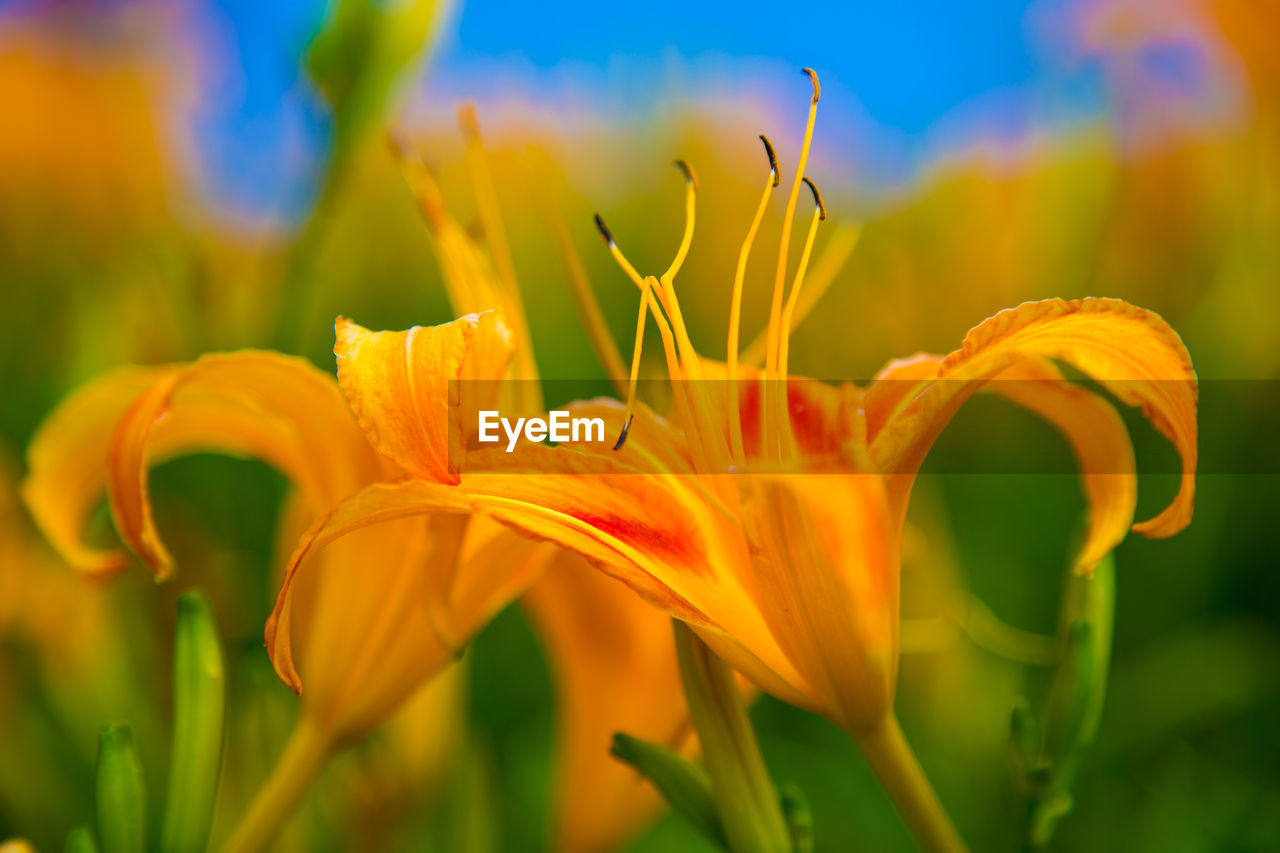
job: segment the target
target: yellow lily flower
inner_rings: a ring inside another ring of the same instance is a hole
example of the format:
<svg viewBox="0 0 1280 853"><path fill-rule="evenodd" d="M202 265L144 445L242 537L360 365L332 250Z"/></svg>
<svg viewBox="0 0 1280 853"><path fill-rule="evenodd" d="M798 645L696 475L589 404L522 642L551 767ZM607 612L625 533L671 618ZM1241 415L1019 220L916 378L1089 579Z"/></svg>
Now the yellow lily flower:
<svg viewBox="0 0 1280 853"><path fill-rule="evenodd" d="M818 225L825 217L820 196L804 174L818 100L817 77L809 71L813 84L810 116L788 199L773 291L763 371L739 364L738 325L743 276L751 245L779 172L767 139L771 167L734 276L726 364L714 364L694 351L673 284L692 241L697 182L687 165L686 231L674 261L661 276L640 276L599 222L611 252L642 294L628 402L596 401L571 407L573 416L602 417L619 432L618 453L592 444L524 445L515 453L487 450L469 453L456 486L413 480L371 485L336 508L305 536L288 569L294 575L319 548L367 526L419 514L481 512L524 532L578 552L670 615L686 622L729 663L763 689L788 702L822 713L856 737L909 820L932 849L955 849L961 844L930 793L891 714L898 659L898 548L912 484L927 451L958 409L978 390L998 393L1049 421L1069 441L1081 466L1091 522L1075 568L1086 573L1133 529L1152 537L1170 536L1189 523L1194 491L1197 380L1180 337L1156 314L1114 299L1044 300L1001 312L969 331L960 348L944 357L922 355L891 363L866 386L831 387L789 376L788 340ZM1133 526L1137 482L1131 445L1118 414L1102 397L1065 381L1055 362L1066 362L1142 413L1175 444L1184 465L1181 486L1172 503L1155 518ZM660 330L677 414L669 421L634 403L645 318L651 315ZM815 205L797 271L787 290L789 233L803 182L813 191ZM421 424L385 417L379 427L407 444Z"/></svg>

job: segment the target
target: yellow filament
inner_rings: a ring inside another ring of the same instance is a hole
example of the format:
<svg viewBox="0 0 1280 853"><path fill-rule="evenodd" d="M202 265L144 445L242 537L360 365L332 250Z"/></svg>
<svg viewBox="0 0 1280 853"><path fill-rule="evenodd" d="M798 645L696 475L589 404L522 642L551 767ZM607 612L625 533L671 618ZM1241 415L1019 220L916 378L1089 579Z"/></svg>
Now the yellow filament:
<svg viewBox="0 0 1280 853"><path fill-rule="evenodd" d="M653 277L642 277L617 246L611 232L600 215L595 214L595 223L616 263L641 291L640 313L637 323L637 333L633 357L626 410L624 414L623 430L614 449L621 449L630 425L638 376L639 362L643 341L644 320L647 309L652 311L662 339L668 365L668 372L675 386L682 374L680 365L675 349L671 331L654 296L657 282ZM684 403L677 388L677 402ZM682 406L682 416L686 412Z"/></svg>
<svg viewBox="0 0 1280 853"><path fill-rule="evenodd" d="M714 429L713 406L699 382L683 382L685 378L702 379L700 364L688 335L674 290L673 277L682 264L692 240L696 210L696 179L686 163L676 161L686 179L686 217L685 232L675 258L660 280L650 277L648 297L660 330L672 335L673 350L668 353L669 372L677 398L686 408L681 410L690 438L690 448L699 447L700 471L716 470L705 464L710 459L723 464L723 453L713 444L708 446L701 443L713 441L719 430ZM597 213L596 222L615 261L643 292L646 282L622 253L608 228ZM661 316L664 309L668 318ZM629 424L624 421L624 432Z"/></svg>
<svg viewBox="0 0 1280 853"><path fill-rule="evenodd" d="M796 274L782 316L782 331L779 344L778 364L781 378L774 382L772 388L775 397L774 404L775 410L783 413L779 428L780 459L794 459L796 449L792 432L788 400L788 365L790 326L796 302L810 257L818 226L822 219L821 207L817 207L813 214Z"/></svg>
<svg viewBox="0 0 1280 853"><path fill-rule="evenodd" d="M697 428L698 440L689 443L701 443L704 457L714 463L714 467L706 470L722 471L728 466L727 449L723 444L722 431L717 427L716 407L706 391L700 359L691 342L674 287L674 278L683 264L692 241L695 226L697 179L690 166L682 159L674 162L686 179L686 213L684 233L676 255L669 267L658 280L664 298L663 305L673 330L684 373L689 382L686 392L697 420L689 423L689 429Z"/></svg>
<svg viewBox="0 0 1280 853"><path fill-rule="evenodd" d="M669 280L673 280L683 264L691 245L694 231L696 200L696 194L698 187L697 179L690 165L685 160L676 160L675 164L681 171L685 178L686 184L686 209L685 226L681 241L675 257L661 278Z"/></svg>
<svg viewBox="0 0 1280 853"><path fill-rule="evenodd" d="M662 313L655 295L658 281L651 276L646 279L648 303L661 337L673 391L673 396L681 417L682 423L686 425L687 444L697 472L706 472L712 470L700 439L706 432L700 429L694 419L696 408L691 398L689 385L678 357L676 345L671 328Z"/></svg>
<svg viewBox="0 0 1280 853"><path fill-rule="evenodd" d="M797 167L784 213L769 319L766 355L766 380L779 380L777 358L784 285L791 234L798 197L812 140L820 91L817 75L812 69L807 68L803 71L809 76L813 91L804 135ZM763 408L763 447L766 455L773 448L774 422L779 421L785 416L785 411L771 411L771 407L766 404Z"/></svg>
<svg viewBox="0 0 1280 853"><path fill-rule="evenodd" d="M827 241L813 266L813 272L806 277L806 285L801 296L797 301L790 328L794 329L800 325L825 294L848 259L859 240L861 229L854 225L840 225ZM740 363L750 366L759 366L765 361L766 331L762 330L743 351Z"/></svg>
<svg viewBox="0 0 1280 853"><path fill-rule="evenodd" d="M750 252L773 190L780 183L776 157L768 139L761 135L770 163L770 172L755 213L739 253L732 294L727 347L727 377L729 384L729 400L728 415L730 424L731 458L736 465L741 465L745 456L739 412L740 408L738 382L738 357L742 293L746 268Z"/></svg>
<svg viewBox="0 0 1280 853"><path fill-rule="evenodd" d="M623 431L614 449L620 449L630 425L634 410L646 320L648 314L650 293L649 281L647 278L643 283L641 292L633 352L623 420Z"/></svg>
<svg viewBox="0 0 1280 853"><path fill-rule="evenodd" d="M615 262L635 285L639 290L644 291L647 285L644 279L621 251L604 221L600 215L596 214L594 218L597 227L606 243L611 255Z"/></svg>
<svg viewBox="0 0 1280 853"><path fill-rule="evenodd" d="M696 216L696 202L697 180L690 166L683 159L674 162L686 179L685 226L680 245L672 262L659 279L664 307L668 315L675 334L681 357L686 369L694 379L702 379L699 359L692 346L674 288L674 277L682 266L692 242Z"/></svg>
<svg viewBox="0 0 1280 853"><path fill-rule="evenodd" d="M805 180L814 192L815 208L795 277L782 315L778 362L780 375L784 382L789 375L788 367L789 341L794 313L811 255L818 227L821 221L825 220L825 210L816 186L806 178Z"/></svg>

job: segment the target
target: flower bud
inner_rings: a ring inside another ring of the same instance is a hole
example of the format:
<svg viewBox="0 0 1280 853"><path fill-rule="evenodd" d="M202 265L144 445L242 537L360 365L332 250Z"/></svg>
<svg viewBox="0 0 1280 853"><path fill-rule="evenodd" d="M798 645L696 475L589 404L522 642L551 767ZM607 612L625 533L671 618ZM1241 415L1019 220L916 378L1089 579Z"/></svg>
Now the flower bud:
<svg viewBox="0 0 1280 853"><path fill-rule="evenodd" d="M225 723L225 670L216 627L207 599L199 591L188 591L179 598L174 647L174 720L168 796L164 821L162 849L168 853L198 853L207 847L217 793L222 757Z"/></svg>
<svg viewBox="0 0 1280 853"><path fill-rule="evenodd" d="M99 834L104 853L142 853L145 846L145 794L141 769L136 755L131 728L126 724L103 726L100 736L95 788Z"/></svg>

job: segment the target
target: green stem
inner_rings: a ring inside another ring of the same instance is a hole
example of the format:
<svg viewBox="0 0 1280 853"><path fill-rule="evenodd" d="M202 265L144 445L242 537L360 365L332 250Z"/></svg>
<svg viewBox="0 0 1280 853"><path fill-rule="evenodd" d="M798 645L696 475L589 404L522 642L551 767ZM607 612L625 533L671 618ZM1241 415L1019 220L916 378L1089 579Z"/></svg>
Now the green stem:
<svg viewBox="0 0 1280 853"><path fill-rule="evenodd" d="M735 853L790 853L791 842L777 792L768 773L732 670L688 627L679 621L673 621L680 674L693 725L698 735L721 823L730 848Z"/></svg>
<svg viewBox="0 0 1280 853"><path fill-rule="evenodd" d="M281 756L268 779L259 791L249 809L223 847L224 853L258 853L268 847L298 806L322 769L332 749L331 740L304 718L297 724Z"/></svg>
<svg viewBox="0 0 1280 853"><path fill-rule="evenodd" d="M876 773L898 810L924 850L930 853L964 853L967 848L939 801L903 734L895 716L889 714L876 727L856 733L856 738L868 762Z"/></svg>

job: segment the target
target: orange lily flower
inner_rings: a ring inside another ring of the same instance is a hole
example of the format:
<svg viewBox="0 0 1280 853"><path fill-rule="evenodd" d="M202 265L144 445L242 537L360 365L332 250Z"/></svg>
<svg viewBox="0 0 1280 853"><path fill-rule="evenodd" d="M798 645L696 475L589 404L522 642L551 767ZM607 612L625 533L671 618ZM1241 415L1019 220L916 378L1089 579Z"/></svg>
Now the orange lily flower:
<svg viewBox="0 0 1280 853"><path fill-rule="evenodd" d="M898 548L912 483L931 445L962 404L978 391L993 391L1049 421L1069 441L1080 465L1091 519L1075 568L1086 573L1133 529L1150 537L1170 536L1190 522L1194 490L1197 380L1179 336L1156 314L1114 299L1043 300L1002 312L973 328L955 353L893 361L868 385L831 387L789 376L788 341L818 226L826 214L815 186L803 176L818 102L817 78L810 70L814 90L805 137L785 213L762 370L739 363L738 324L744 268L779 170L767 141L771 167L733 279L727 362L714 364L694 351L673 284L692 241L697 182L687 165L686 231L674 261L661 276L640 276L599 222L613 256L642 293L628 402L596 401L571 407L573 416L602 417L619 432L618 453L591 444L523 445L514 453L486 450L469 453L458 483L450 487L420 479L374 484L340 505L306 535L288 567L292 577L318 549L358 529L419 514L478 512L580 553L661 610L686 622L737 670L777 697L824 714L856 738L926 847L955 850L961 845L910 754L892 714L898 655ZM1102 397L1065 381L1055 362L1067 363L1143 413L1178 449L1184 470L1178 495L1157 517L1133 526L1137 482L1132 447L1118 413ZM676 415L668 421L635 402L640 347L647 316L658 325L672 384ZM813 191L815 207L792 286L787 290L789 232L803 181ZM387 417L380 424L410 444L418 423Z"/></svg>
<svg viewBox="0 0 1280 853"><path fill-rule="evenodd" d="M146 476L153 465L181 454L210 450L262 459L289 476L295 488L281 528L295 539L306 523L366 484L411 473L447 481L448 427L425 437L417 452L401 456L402 468L382 456L361 430L335 380L303 360L265 351L208 355L188 365L117 369L76 392L44 423L30 447L23 494L37 524L69 563L90 574L107 577L127 565L123 551L90 546L82 537L88 518L104 490L120 537L160 580L171 574L175 563L155 524ZM281 813L286 815L329 754L379 725L427 680L455 658L461 645L526 586L549 553L491 522L452 517L400 521L388 535L359 535L326 554L314 573L274 612L266 630L271 649L298 644L307 684L298 727L237 840L248 848L261 846ZM492 312L409 333L417 369L439 381L418 387L421 410L449 410L448 376L498 377L507 363L506 331L499 314ZM291 665L280 673L299 692L302 678Z"/></svg>
<svg viewBox="0 0 1280 853"><path fill-rule="evenodd" d="M147 483L149 467L185 453L211 450L263 459L290 477L296 489L283 514L280 539L294 542L309 522L366 484L409 477L445 484L456 484L468 428L482 407L536 413L543 408L536 381L498 382L503 378L536 380L537 373L499 220L473 117L464 114L475 178L496 260L492 262L445 212L428 174L410 174L436 242L451 301L459 311L480 311L441 326L375 334L341 318L337 322L338 383L300 359L269 352L214 354L187 365L120 368L77 391L46 421L31 445L24 497L48 539L72 565L93 576L109 577L128 564L124 551L88 545L83 532L104 490L120 536L160 581L172 574L175 561L156 529ZM268 649L280 677L303 696L301 721L266 787L233 840L249 848L265 843L272 817L287 812L330 752L372 730L454 657L472 634L538 576L553 550L484 519L447 513L428 519L410 519L342 541L298 581L289 572L265 630ZM671 740L684 720L674 655L653 655L652 648L671 644L668 621L631 597L599 589L597 580L567 568L532 599L535 612L548 612L555 594L614 615L610 623L630 630L616 642L620 660L611 668L566 639L588 621L544 626L567 712L581 723L562 738L564 788L558 799L557 830L568 849L609 849L654 810L656 797L632 797L635 776L609 758L607 736L621 728L648 739ZM600 705L583 702L602 668L614 673L612 698ZM607 785L613 807L604 811L582 810L576 797ZM461 380L461 399L452 398L450 384Z"/></svg>

